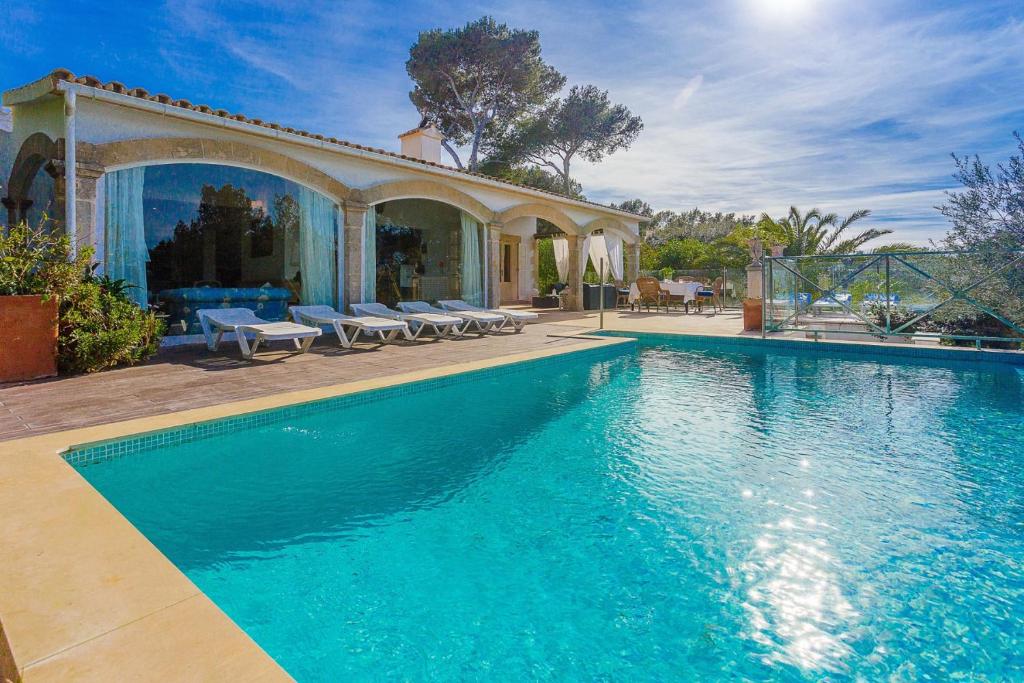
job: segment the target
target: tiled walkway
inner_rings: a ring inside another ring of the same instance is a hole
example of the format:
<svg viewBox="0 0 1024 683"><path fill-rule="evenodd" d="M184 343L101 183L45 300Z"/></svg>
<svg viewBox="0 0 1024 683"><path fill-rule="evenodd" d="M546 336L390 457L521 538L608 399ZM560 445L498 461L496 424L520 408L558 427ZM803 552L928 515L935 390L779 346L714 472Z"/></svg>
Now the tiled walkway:
<svg viewBox="0 0 1024 683"><path fill-rule="evenodd" d="M366 343L361 349L346 351L336 346L326 334L304 355L260 351L255 362L242 361L235 343L223 344L219 352L210 354L201 345L164 350L144 365L81 376L14 385L0 385L0 441L9 439L252 398L287 391L324 386L541 349L578 344L578 340L552 336L569 334L585 325L553 325L541 323L528 326L521 334L503 334L433 342L399 343L378 348Z"/></svg>
<svg viewBox="0 0 1024 683"><path fill-rule="evenodd" d="M5 440L259 397L289 391L319 387L531 351L581 343L563 336L597 328L599 314L550 312L522 332L435 342L400 343L381 347L363 344L360 350L345 351L334 345L332 336L324 335L305 356L261 351L253 363L242 361L233 342L224 344L221 351L209 354L201 345L164 350L147 364L88 375L15 385L0 385L0 440ZM606 329L730 335L739 333L742 321L734 311L714 316L619 311L604 314Z"/></svg>

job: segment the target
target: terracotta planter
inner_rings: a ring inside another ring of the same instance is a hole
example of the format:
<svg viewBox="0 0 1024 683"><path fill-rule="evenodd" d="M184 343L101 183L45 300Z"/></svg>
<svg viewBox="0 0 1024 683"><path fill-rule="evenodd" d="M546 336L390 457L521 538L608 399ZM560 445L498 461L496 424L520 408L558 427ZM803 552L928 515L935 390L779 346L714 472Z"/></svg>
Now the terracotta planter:
<svg viewBox="0 0 1024 683"><path fill-rule="evenodd" d="M743 327L744 331L760 331L762 328L762 299L745 299L743 302Z"/></svg>
<svg viewBox="0 0 1024 683"><path fill-rule="evenodd" d="M0 296L0 382L22 381L55 376L57 372L58 307L56 297L51 297L45 301L41 295L24 295L20 296Z"/></svg>

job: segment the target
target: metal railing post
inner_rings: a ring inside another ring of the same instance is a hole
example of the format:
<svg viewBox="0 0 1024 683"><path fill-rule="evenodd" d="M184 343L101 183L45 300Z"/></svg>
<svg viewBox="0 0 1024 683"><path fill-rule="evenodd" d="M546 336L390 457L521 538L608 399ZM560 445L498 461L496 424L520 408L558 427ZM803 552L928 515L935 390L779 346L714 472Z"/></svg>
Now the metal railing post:
<svg viewBox="0 0 1024 683"><path fill-rule="evenodd" d="M771 262L769 257L762 256L761 282L762 306L761 337L763 340L766 336L767 320L767 310L768 312L767 299L768 291L766 287L768 282L767 274L767 270Z"/></svg>
<svg viewBox="0 0 1024 683"><path fill-rule="evenodd" d="M888 254L885 255L885 274L884 278L886 303L886 330L887 336L891 331L891 305L890 282L890 258Z"/></svg>

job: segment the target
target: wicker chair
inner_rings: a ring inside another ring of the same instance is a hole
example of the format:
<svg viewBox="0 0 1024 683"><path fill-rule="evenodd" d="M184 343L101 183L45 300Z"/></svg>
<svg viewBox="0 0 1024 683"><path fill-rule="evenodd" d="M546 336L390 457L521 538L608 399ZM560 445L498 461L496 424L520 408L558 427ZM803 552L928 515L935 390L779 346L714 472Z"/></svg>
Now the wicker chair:
<svg viewBox="0 0 1024 683"><path fill-rule="evenodd" d="M667 313L669 295L667 291L661 289L660 283L655 277L639 277L636 281L639 292L638 306L645 305L648 311L653 303L658 311L664 304Z"/></svg>

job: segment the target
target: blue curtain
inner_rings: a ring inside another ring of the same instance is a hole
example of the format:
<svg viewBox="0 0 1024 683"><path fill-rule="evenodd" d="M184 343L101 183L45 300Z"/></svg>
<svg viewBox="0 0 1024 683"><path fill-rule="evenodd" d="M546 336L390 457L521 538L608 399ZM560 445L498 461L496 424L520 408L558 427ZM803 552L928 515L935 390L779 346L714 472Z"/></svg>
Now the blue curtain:
<svg viewBox="0 0 1024 683"><path fill-rule="evenodd" d="M461 220L461 292L463 300L472 305L481 306L483 298L483 290L480 247L480 225L473 217L464 212L460 212Z"/></svg>
<svg viewBox="0 0 1024 683"><path fill-rule="evenodd" d="M376 209L372 205L367 211L364 218L363 237L362 303L372 303L376 301Z"/></svg>
<svg viewBox="0 0 1024 683"><path fill-rule="evenodd" d="M146 264L150 259L145 240L143 198L145 167L136 167L108 173L104 176L105 207L104 212L105 236L104 240L105 272L110 278L123 280L132 286L126 292L127 296L141 307L146 307L148 303Z"/></svg>
<svg viewBox="0 0 1024 683"><path fill-rule="evenodd" d="M302 303L308 305L335 305L337 277L336 261L337 207L330 199L316 192L300 186L298 200L300 215L299 243L302 292Z"/></svg>

